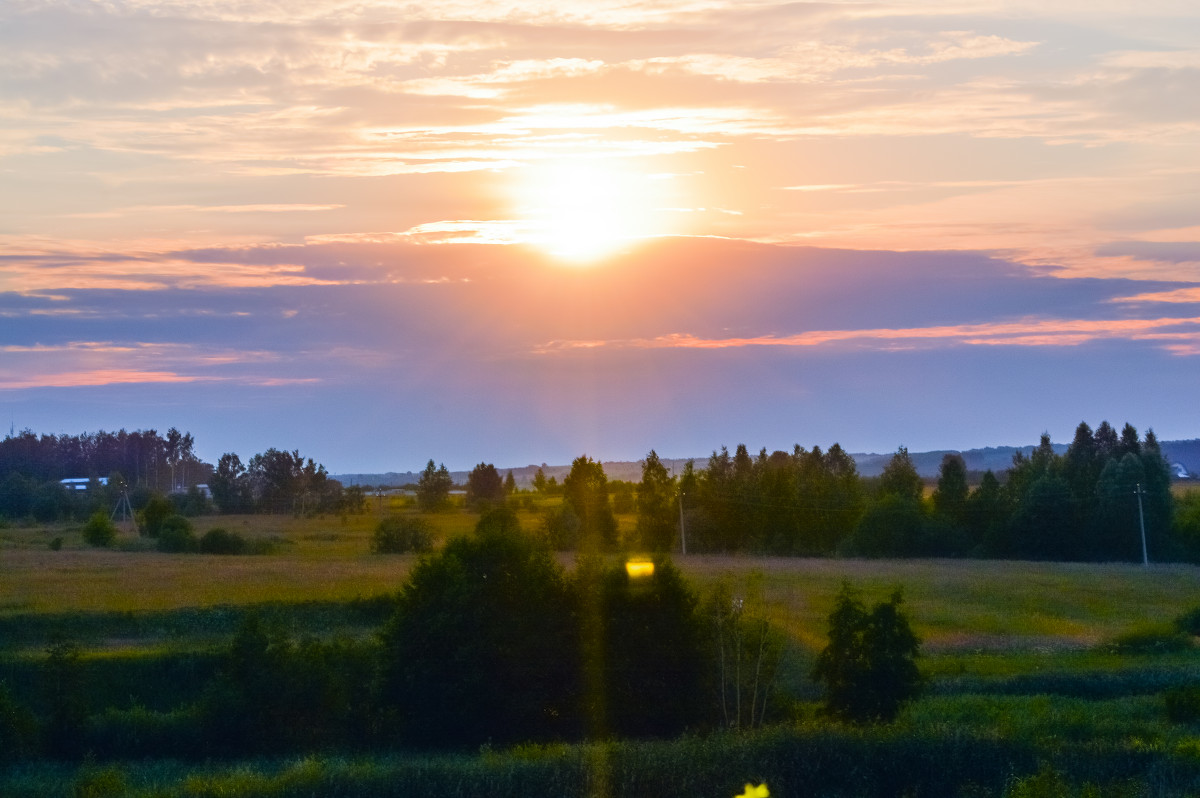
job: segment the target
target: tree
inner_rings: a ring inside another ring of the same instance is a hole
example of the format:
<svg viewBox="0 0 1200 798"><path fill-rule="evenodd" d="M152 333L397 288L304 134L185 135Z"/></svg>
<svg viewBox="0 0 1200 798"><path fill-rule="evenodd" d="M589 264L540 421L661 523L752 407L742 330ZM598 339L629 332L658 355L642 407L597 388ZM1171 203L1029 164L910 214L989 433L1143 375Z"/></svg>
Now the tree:
<svg viewBox="0 0 1200 798"><path fill-rule="evenodd" d="M419 507L426 512L434 512L446 509L449 505L449 495L453 482L444 464L439 467L435 468L434 461L430 459L420 477L417 486L417 499Z"/></svg>
<svg viewBox="0 0 1200 798"><path fill-rule="evenodd" d="M579 520L581 543L587 550L612 550L617 544L617 523L609 502L607 478L601 464L584 455L574 459L570 472L563 482L565 502L570 505Z"/></svg>
<svg viewBox="0 0 1200 798"><path fill-rule="evenodd" d="M505 496L511 496L516 493L517 489L516 482L511 468L507 473L504 480L504 490Z"/></svg>
<svg viewBox="0 0 1200 798"><path fill-rule="evenodd" d="M697 599L680 574L665 558L654 560L652 573L629 569L623 561L603 569L591 558L580 564L575 582L582 621L586 700L590 710L590 732L593 736L644 737L674 736L705 723L711 715L712 673L709 640Z"/></svg>
<svg viewBox="0 0 1200 798"><path fill-rule="evenodd" d="M923 483L909 454L906 447L901 446L889 461L884 468L879 481L879 492L881 496L893 495L904 499L921 500L923 493Z"/></svg>
<svg viewBox="0 0 1200 798"><path fill-rule="evenodd" d="M504 483L493 464L480 463L469 472L466 494L466 503L469 509L478 509L490 505L502 503L505 498L505 492Z"/></svg>
<svg viewBox="0 0 1200 798"><path fill-rule="evenodd" d="M439 554L419 562L400 592L395 613L381 634L382 655L378 699L385 709L389 730L405 743L422 746L453 747L570 737L578 734L578 650L573 601L564 573L547 550L525 535L486 525L482 522L475 535L452 539Z"/></svg>
<svg viewBox="0 0 1200 798"><path fill-rule="evenodd" d="M252 508L252 494L246 469L236 453L226 453L221 456L215 471L210 479L209 484L213 499L220 512L226 514L249 512Z"/></svg>
<svg viewBox="0 0 1200 798"><path fill-rule="evenodd" d="M937 486L932 496L933 503L936 513L956 525L961 525L964 520L966 502L969 494L966 465L961 455L954 453L944 455L939 471Z"/></svg>
<svg viewBox="0 0 1200 798"><path fill-rule="evenodd" d="M829 643L818 655L811 674L813 679L825 685L825 711L831 715L855 723L888 722L894 719L903 705L917 696L924 681L915 662L919 654L920 640L911 630L907 617L900 608L903 595L897 589L887 602L877 603L869 614L858 593L844 582L829 618Z"/></svg>
<svg viewBox="0 0 1200 798"><path fill-rule="evenodd" d="M546 477L543 469L539 467L532 480L532 485L534 489L539 495L546 491L547 483Z"/></svg>
<svg viewBox="0 0 1200 798"><path fill-rule="evenodd" d="M656 452L652 448L642 465L642 478L637 491L637 538L641 545L649 551L664 552L672 549L677 527L675 492L675 484Z"/></svg>
<svg viewBox="0 0 1200 798"><path fill-rule="evenodd" d="M736 596L728 581L720 582L706 602L704 610L717 654L715 668L720 719L726 728L751 729L764 724L771 701L773 687L785 644L784 636L772 627L767 618L767 609L762 592L762 573L752 572L747 588Z"/></svg>

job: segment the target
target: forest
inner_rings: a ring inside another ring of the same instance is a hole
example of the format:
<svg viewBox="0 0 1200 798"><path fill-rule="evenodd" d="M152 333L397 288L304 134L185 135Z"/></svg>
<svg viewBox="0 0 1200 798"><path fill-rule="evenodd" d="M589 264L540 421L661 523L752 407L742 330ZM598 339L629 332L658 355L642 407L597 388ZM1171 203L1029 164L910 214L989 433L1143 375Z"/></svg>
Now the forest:
<svg viewBox="0 0 1200 798"><path fill-rule="evenodd" d="M949 557L1083 561L1200 561L1200 510L1194 498L1173 496L1171 474L1152 430L1142 436L1128 423L1119 432L1105 420L1094 429L1081 422L1065 454L1057 454L1045 434L1030 456L1015 454L1011 467L1000 473L969 474L960 455L946 454L935 483L925 484L903 446L892 456L879 477L861 478L853 459L837 444L751 455L744 444L715 451L700 468L691 460L679 475L669 474L653 449L645 458L640 483L608 480L601 465L585 455L577 459L561 485L539 472L532 481L532 494L563 497L560 505L548 507L538 529L553 549L572 550L592 535L607 549L648 552L743 553L774 556ZM155 496L169 497L179 515L266 513L305 515L363 513L368 499L361 486L342 487L321 465L297 452L272 448L243 462L238 453L224 453L214 467L195 458L193 435L171 428L165 437L151 431L38 436L28 430L0 441L0 518L79 521L116 506L125 491L133 511L142 515ZM439 512L452 508L451 491L461 487L460 505L468 511L523 499L509 472L505 480L491 463L479 463L462 486L454 485L446 468L430 461L412 491L421 510ZM614 514L636 512L636 530L618 540ZM84 476L96 480L89 491L70 490L58 480Z"/></svg>

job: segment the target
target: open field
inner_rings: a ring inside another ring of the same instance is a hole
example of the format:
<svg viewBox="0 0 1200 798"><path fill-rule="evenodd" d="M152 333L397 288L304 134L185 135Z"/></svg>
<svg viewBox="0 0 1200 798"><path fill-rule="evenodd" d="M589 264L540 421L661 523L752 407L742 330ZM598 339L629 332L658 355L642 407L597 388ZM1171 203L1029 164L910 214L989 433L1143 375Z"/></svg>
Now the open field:
<svg viewBox="0 0 1200 798"><path fill-rule="evenodd" d="M1168 622L1200 601L1200 568L1194 566L954 560L870 560L700 556L674 556L674 562L703 594L722 579L738 594L757 581L771 617L802 648L811 652L824 644L825 619L842 581L849 581L875 601L902 587L907 608L928 654L942 657L1024 653L1045 655L1084 650L1138 627ZM77 526L0 528L0 618L19 623L21 618L98 613L148 613L212 607L352 601L394 593L403 583L416 557L370 554L370 537L379 516L373 512L361 516L304 518L265 515L200 517L193 521L197 534L217 526L270 545L269 553L252 557L158 553L151 540L124 533L114 549L96 549L84 545ZM471 531L479 516L460 511L428 515L438 541ZM524 528L537 529L539 515L535 506L519 513ZM410 512L399 499L385 499L384 512ZM632 529L633 517L619 515L622 531ZM572 568L574 555L562 554L559 561ZM62 550L51 550L49 542L61 537Z"/></svg>
<svg viewBox="0 0 1200 798"><path fill-rule="evenodd" d="M916 628L930 651L1064 650L1088 647L1139 626L1169 621L1200 601L1200 568L1193 566L953 560L907 560L891 561L674 555L674 562L702 592L721 579L729 580L737 593L751 572L761 574L762 592L772 617L799 643L810 650L824 643L824 620L843 580L861 588L869 599L882 599L899 586ZM0 616L90 612L134 612L275 602L343 601L392 593L402 585L415 557L371 554L369 548L375 516L304 519L281 516L234 516L198 518L197 531L219 526L273 544L271 553L252 557L158 553L133 536L122 540L114 551L83 546L76 533L65 529L11 528L0 531ZM442 539L472 529L477 516L456 512L430 516ZM56 536L64 537L64 549L52 552L46 542ZM527 529L535 524L535 514L522 513ZM571 567L573 555L561 555L564 566Z"/></svg>
<svg viewBox="0 0 1200 798"><path fill-rule="evenodd" d="M736 597L761 595L766 611L790 642L777 686L791 697L791 721L764 733L606 746L537 746L476 756L421 757L381 753L350 760L329 756L206 765L151 761L110 766L133 795L401 795L453 781L463 795L595 795L598 767L612 795L644 795L650 783L661 785L660 794L734 794L744 781L767 779L774 795L808 795L820 783L825 795L886 795L893 765L906 773L907 794L939 795L967 781L979 787L972 795L1008 795L1015 775L1027 778L1047 761L1078 785L1089 780L1115 786L1113 795L1186 796L1200 786L1200 740L1192 726L1170 723L1163 709L1163 691L1196 682L1200 651L1193 647L1140 656L1118 653L1109 643L1135 630L1162 629L1200 603L1200 566L954 560L847 560L675 555L674 562L702 596L724 581ZM298 637L307 634L370 638L391 606L384 598L400 588L417 558L369 553L377 515L342 518L257 516L197 518L197 533L218 526L271 545L267 554L239 556L158 553L149 542L127 534L113 551L87 548L74 527L0 529L0 676L21 700L34 701L46 645L60 633L79 642L85 678L119 710L169 713L212 676L239 620L251 610ZM817 716L818 689L807 677L812 658L826 640L826 617L843 582L850 582L872 603L901 587L915 630L924 640L922 666L930 691L887 729L867 732L829 725ZM0 776L0 794L72 796L104 767L35 761ZM430 517L440 541L473 528L477 516L455 511ZM520 514L525 528L536 529L537 513L527 509ZM575 557L564 553L559 560L570 570ZM64 540L60 551L47 545L56 536Z"/></svg>

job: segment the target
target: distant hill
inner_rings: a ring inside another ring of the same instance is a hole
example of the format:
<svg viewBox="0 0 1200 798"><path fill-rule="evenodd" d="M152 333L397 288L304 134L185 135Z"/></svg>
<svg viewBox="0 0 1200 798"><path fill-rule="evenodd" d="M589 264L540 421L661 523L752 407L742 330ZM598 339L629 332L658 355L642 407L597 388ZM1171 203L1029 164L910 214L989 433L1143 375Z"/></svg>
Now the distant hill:
<svg viewBox="0 0 1200 798"><path fill-rule="evenodd" d="M1022 447L990 447L960 451L968 470L978 472L989 470L1000 472L1009 468L1017 451L1029 456L1035 447L1030 445ZM1192 474L1200 473L1200 439L1159 442L1164 455L1171 464L1180 463ZM415 484L421 474L409 471L378 474L340 474L332 476L346 485L362 485L367 487ZM555 477L560 483L570 470L570 465L533 464L519 467L496 467L502 475L511 470L518 487L529 488L539 466L547 478ZM920 475L926 478L936 478L944 455L954 451L952 449L909 453ZM641 461L603 461L603 467L608 478L636 482L641 480ZM860 474L866 477L878 476L894 453L852 453ZM688 458L662 459L663 464L677 475L683 468ZM455 484L465 484L469 471L451 471ZM694 458L698 470L706 465L708 455ZM1067 444L1054 444L1055 453L1062 454L1067 450Z"/></svg>

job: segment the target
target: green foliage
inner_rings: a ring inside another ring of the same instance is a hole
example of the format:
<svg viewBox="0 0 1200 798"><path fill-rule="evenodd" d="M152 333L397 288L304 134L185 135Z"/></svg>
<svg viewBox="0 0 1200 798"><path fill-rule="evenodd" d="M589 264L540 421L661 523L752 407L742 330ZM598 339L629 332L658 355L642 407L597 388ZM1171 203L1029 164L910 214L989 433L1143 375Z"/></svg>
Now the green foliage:
<svg viewBox="0 0 1200 798"><path fill-rule="evenodd" d="M923 495L924 485L906 448L901 446L885 466L878 484L880 496L892 496L913 501L920 501Z"/></svg>
<svg viewBox="0 0 1200 798"><path fill-rule="evenodd" d="M71 641L59 641L48 647L41 669L42 687L47 716L43 728L43 749L52 756L67 758L77 756L81 751L82 729L87 713L87 707L80 665L80 648Z"/></svg>
<svg viewBox="0 0 1200 798"><path fill-rule="evenodd" d="M481 463L474 467L468 476L466 495L466 503L468 508L475 510L485 507L503 503L506 497L506 493L504 481L493 464Z"/></svg>
<svg viewBox="0 0 1200 798"><path fill-rule="evenodd" d="M1164 703L1167 717L1172 723L1191 724L1200 723L1200 686L1193 684L1170 689L1164 693Z"/></svg>
<svg viewBox="0 0 1200 798"><path fill-rule="evenodd" d="M420 477L417 486L417 501L421 510L425 512L437 512L447 510L450 505L449 493L453 485L452 479L444 464L435 468L434 461L430 459Z"/></svg>
<svg viewBox="0 0 1200 798"><path fill-rule="evenodd" d="M848 555L879 558L884 557L919 556L927 553L925 543L926 519L923 506L920 501L894 493L888 493L869 506L860 520L853 534L844 541L842 551Z"/></svg>
<svg viewBox="0 0 1200 798"><path fill-rule="evenodd" d="M608 480L601 464L584 455L574 459L570 472L563 482L564 497L579 520L580 545L587 551L607 551L615 548L617 541L617 523L609 502Z"/></svg>
<svg viewBox="0 0 1200 798"><path fill-rule="evenodd" d="M239 533L230 532L222 528L212 528L201 537L198 543L198 549L201 554L238 555L248 553L250 548L246 540Z"/></svg>
<svg viewBox="0 0 1200 798"><path fill-rule="evenodd" d="M1047 764L1043 763L1036 774L1015 780L1006 792L1006 798L1071 798L1072 793L1070 785L1062 774Z"/></svg>
<svg viewBox="0 0 1200 798"><path fill-rule="evenodd" d="M225 453L220 458L216 468L208 483L215 503L220 512L224 514L249 512L253 507L252 489L249 476L239 456L235 453Z"/></svg>
<svg viewBox="0 0 1200 798"><path fill-rule="evenodd" d="M965 522L966 506L970 494L965 463L961 455L952 453L944 456L939 471L937 486L932 495L932 501L936 514L955 525L961 525Z"/></svg>
<svg viewBox="0 0 1200 798"><path fill-rule="evenodd" d="M812 678L825 685L825 709L831 715L856 723L891 722L903 705L916 697L924 683L915 661L919 653L920 639L912 632L907 618L900 608L902 597L898 589L887 602L877 603L869 613L856 592L844 583L829 618L829 644L819 654L812 671Z"/></svg>
<svg viewBox="0 0 1200 798"><path fill-rule="evenodd" d="M395 614L381 633L382 649L378 699L388 717L389 730L407 743L419 746L457 746L556 738L575 733L578 664L573 618L573 602L563 571L545 549L523 534L494 529L485 523L474 536L452 539L439 554L418 563L400 594Z"/></svg>
<svg viewBox="0 0 1200 798"><path fill-rule="evenodd" d="M142 534L152 537L158 537L161 531L163 523L169 518L176 515L176 510L172 502L161 494L153 494L138 514L138 524Z"/></svg>
<svg viewBox="0 0 1200 798"><path fill-rule="evenodd" d="M784 646L783 636L768 622L762 591L762 573L754 572L744 590L735 595L728 581L720 582L705 603L704 612L716 652L717 703L722 725L727 728L749 729L761 726L767 721Z"/></svg>
<svg viewBox="0 0 1200 798"><path fill-rule="evenodd" d="M673 736L709 724L713 711L713 669L709 635L698 607L698 599L668 559L655 559L651 575L641 575L621 561L604 570L591 559L579 565L575 583L580 608L584 656L583 668L589 732L594 736L643 737Z"/></svg>
<svg viewBox="0 0 1200 798"><path fill-rule="evenodd" d="M199 543L194 535L191 523L188 519L180 515L173 515L162 522L158 536L157 549L162 552L175 553L185 553L197 551L199 547Z"/></svg>
<svg viewBox="0 0 1200 798"><path fill-rule="evenodd" d="M185 517L194 517L208 514L212 509L211 503L196 485L190 485L186 492L174 494L170 499L178 514Z"/></svg>
<svg viewBox="0 0 1200 798"><path fill-rule="evenodd" d="M83 526L83 539L90 545L96 547L110 547L115 540L117 533L116 527L110 519L107 513L102 510L97 510Z"/></svg>
<svg viewBox="0 0 1200 798"><path fill-rule="evenodd" d="M1181 614L1175 621L1176 628L1185 633L1193 637L1200 636L1200 605Z"/></svg>
<svg viewBox="0 0 1200 798"><path fill-rule="evenodd" d="M63 544L64 540L61 536L55 536L49 543L49 548L53 551L58 551L62 549Z"/></svg>
<svg viewBox="0 0 1200 798"><path fill-rule="evenodd" d="M362 745L369 735L370 692L366 687L372 681L376 652L373 646L344 640L322 641L307 637L296 644L279 629L266 626L255 613L245 617L231 643L220 676L209 685L201 702L200 715L205 747L222 754L264 753L293 750L306 750L329 745Z"/></svg>
<svg viewBox="0 0 1200 798"><path fill-rule="evenodd" d="M543 541L552 549L558 551L568 551L577 549L580 545L581 535L581 521L570 504L564 502L557 507L547 508L543 514L540 532Z"/></svg>
<svg viewBox="0 0 1200 798"><path fill-rule="evenodd" d="M675 496L675 484L656 452L651 450L642 465L642 478L637 491L637 514L636 531L639 544L646 550L656 552L669 551L673 546L678 527L677 506Z"/></svg>
<svg viewBox="0 0 1200 798"><path fill-rule="evenodd" d="M127 784L125 775L121 768L114 765L100 768L88 764L82 770L74 785L72 795L76 798L120 798L127 794Z"/></svg>
<svg viewBox="0 0 1200 798"><path fill-rule="evenodd" d="M1174 653L1189 650L1192 646L1192 642L1188 634L1179 630L1178 626L1167 624L1140 627L1119 635L1108 646L1114 653L1126 655L1145 656Z"/></svg>
<svg viewBox="0 0 1200 798"><path fill-rule="evenodd" d="M421 518L409 516L394 516L379 520L372 536L371 551L378 554L424 553L432 550L433 544L432 527L429 522Z"/></svg>
<svg viewBox="0 0 1200 798"><path fill-rule="evenodd" d="M37 746L37 726L33 714L25 707L14 700L5 682L0 682L0 765L21 759L33 753Z"/></svg>

